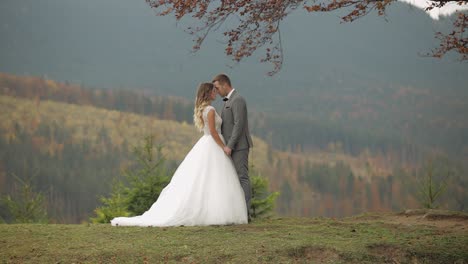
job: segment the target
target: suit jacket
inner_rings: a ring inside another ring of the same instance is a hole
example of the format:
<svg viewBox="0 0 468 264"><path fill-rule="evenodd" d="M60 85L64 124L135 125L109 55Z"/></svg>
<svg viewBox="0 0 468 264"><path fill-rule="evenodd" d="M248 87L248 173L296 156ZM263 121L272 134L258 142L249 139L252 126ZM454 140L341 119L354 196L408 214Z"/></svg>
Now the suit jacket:
<svg viewBox="0 0 468 264"><path fill-rule="evenodd" d="M228 147L235 151L247 149L253 147L253 145L248 126L247 109L246 103L244 98L237 93L237 90L234 90L229 99L224 105L221 113L221 117L223 121L221 127L221 132L226 142Z"/></svg>

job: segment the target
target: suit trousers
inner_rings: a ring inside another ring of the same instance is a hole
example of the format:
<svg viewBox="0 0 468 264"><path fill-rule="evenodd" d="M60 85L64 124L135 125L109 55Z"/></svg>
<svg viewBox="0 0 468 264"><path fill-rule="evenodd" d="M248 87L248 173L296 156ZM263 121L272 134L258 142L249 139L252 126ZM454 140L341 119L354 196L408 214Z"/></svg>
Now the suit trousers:
<svg viewBox="0 0 468 264"><path fill-rule="evenodd" d="M245 195L245 199L247 207L248 215L250 215L249 213L251 197L251 192L252 194L251 188L250 177L249 179L248 170L249 170L248 163L249 149L245 149L243 150L233 151L231 154L232 159L237 173L239 178L240 183L243 189Z"/></svg>

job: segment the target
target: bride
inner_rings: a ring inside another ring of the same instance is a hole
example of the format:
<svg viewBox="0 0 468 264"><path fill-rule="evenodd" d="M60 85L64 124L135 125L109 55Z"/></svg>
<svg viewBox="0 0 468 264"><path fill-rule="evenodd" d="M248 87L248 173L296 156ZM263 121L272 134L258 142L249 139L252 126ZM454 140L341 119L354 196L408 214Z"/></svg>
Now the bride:
<svg viewBox="0 0 468 264"><path fill-rule="evenodd" d="M157 200L150 209L141 215L132 217L117 217L110 221L113 226L190 226L242 224L247 223L247 210L243 191L231 159L223 151L225 143L220 132L222 120L210 103L216 98L217 92L212 83L203 83L198 87L194 111L194 122L197 128L204 133L187 155L175 172L170 182L161 192Z"/></svg>

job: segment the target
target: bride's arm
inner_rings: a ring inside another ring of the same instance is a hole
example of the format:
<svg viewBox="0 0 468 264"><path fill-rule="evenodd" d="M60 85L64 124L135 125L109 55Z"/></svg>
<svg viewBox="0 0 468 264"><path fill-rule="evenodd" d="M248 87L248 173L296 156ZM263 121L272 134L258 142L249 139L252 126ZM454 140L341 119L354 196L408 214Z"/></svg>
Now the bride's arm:
<svg viewBox="0 0 468 264"><path fill-rule="evenodd" d="M210 132L211 135L214 139L217 144L222 148L224 148L225 144L222 141L215 127L215 111L214 109L210 109L208 113L208 125Z"/></svg>

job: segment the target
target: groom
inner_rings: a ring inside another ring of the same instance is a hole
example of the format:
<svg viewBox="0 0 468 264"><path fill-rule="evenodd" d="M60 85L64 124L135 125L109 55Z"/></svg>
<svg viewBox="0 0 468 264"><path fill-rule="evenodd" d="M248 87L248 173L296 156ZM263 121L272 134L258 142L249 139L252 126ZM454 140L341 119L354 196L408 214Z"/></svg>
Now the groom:
<svg viewBox="0 0 468 264"><path fill-rule="evenodd" d="M232 88L230 80L228 76L224 74L219 74L213 79L213 83L219 94L223 97L224 105L221 113L221 117L223 121L221 127L221 132L226 142L226 146L223 151L228 155L231 156L241 184L244 192L247 208L247 214L250 223L250 216L249 212L251 196L251 189L250 180L248 174L248 162L249 148L253 147L253 145L248 126L247 109L245 100L242 96L238 94L236 90Z"/></svg>

